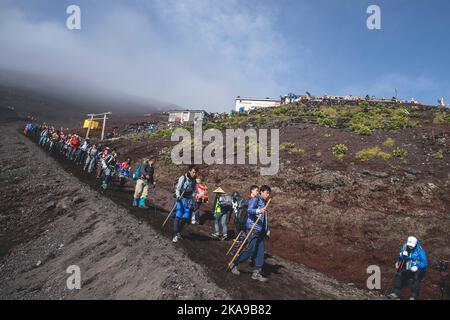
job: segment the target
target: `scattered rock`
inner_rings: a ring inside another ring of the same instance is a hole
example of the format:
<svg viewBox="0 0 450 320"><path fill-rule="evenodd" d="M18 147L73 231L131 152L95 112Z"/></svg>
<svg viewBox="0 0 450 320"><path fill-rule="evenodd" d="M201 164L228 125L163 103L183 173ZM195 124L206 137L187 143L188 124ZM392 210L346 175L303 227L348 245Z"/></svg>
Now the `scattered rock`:
<svg viewBox="0 0 450 320"><path fill-rule="evenodd" d="M52 201L48 203L45 206L45 210L47 210L48 211L53 209L56 208L56 205L54 201Z"/></svg>

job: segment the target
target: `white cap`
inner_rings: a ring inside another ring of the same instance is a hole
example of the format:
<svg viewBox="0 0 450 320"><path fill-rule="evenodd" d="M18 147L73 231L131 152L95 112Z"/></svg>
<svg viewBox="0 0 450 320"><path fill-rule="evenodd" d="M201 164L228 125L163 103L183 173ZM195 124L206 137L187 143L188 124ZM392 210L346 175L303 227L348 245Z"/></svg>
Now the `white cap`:
<svg viewBox="0 0 450 320"><path fill-rule="evenodd" d="M417 244L418 240L414 236L410 236L407 241L407 246L410 246L414 248Z"/></svg>

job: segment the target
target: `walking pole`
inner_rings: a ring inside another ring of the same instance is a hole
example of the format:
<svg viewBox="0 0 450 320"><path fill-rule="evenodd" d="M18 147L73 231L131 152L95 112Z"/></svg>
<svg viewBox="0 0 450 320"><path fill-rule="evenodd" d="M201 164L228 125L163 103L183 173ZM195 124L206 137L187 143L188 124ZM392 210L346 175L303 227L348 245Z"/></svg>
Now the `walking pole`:
<svg viewBox="0 0 450 320"><path fill-rule="evenodd" d="M240 231L240 232L233 242L231 246L226 254L227 257L232 250L236 244L238 240L243 232L244 231Z"/></svg>
<svg viewBox="0 0 450 320"><path fill-rule="evenodd" d="M174 206L165 220L162 226L163 229L165 225L169 219L172 213L175 209L178 203L178 201L176 201ZM183 192L180 197L183 197L184 193L185 192Z"/></svg>
<svg viewBox="0 0 450 320"><path fill-rule="evenodd" d="M244 240L236 253L232 259L228 264L227 271L230 269L234 262L237 257L238 257L244 246L244 245L252 233L257 224L261 218L263 216L264 212L260 214L257 219L253 225L251 229ZM267 208L270 203L272 199L269 199L264 209L268 209Z"/></svg>
<svg viewBox="0 0 450 320"><path fill-rule="evenodd" d="M407 257L405 256L404 256L395 275L394 274L394 278L391 282L391 284L389 288L388 287L388 291L392 291L394 285L393 284L394 280L398 273L402 270L404 263L405 262ZM385 297L388 293L389 292L385 292Z"/></svg>

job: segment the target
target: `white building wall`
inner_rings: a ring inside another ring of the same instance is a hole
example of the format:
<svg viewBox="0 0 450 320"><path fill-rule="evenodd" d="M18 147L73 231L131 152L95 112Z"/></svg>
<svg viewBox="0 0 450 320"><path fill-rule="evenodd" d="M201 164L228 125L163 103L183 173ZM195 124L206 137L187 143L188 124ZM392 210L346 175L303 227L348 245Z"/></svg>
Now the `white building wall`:
<svg viewBox="0 0 450 320"><path fill-rule="evenodd" d="M239 112L240 108L243 107L246 112L250 110L261 108L273 107L277 107L281 105L281 101L277 100L261 99L256 99L242 98L237 98L235 104L235 111Z"/></svg>

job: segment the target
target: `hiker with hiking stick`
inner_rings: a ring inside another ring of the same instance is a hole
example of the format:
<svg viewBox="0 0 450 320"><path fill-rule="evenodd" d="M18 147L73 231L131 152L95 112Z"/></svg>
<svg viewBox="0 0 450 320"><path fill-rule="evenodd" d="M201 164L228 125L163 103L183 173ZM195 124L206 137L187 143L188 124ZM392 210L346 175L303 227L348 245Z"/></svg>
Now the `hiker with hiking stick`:
<svg viewBox="0 0 450 320"><path fill-rule="evenodd" d="M198 172L198 168L194 165L189 165L188 172L180 177L179 178L175 188L175 194L176 200L174 220L174 233L173 242L175 243L182 239L181 232L184 224L189 223L193 212L194 206L194 197L196 190L196 176Z"/></svg>
<svg viewBox="0 0 450 320"><path fill-rule="evenodd" d="M425 274L427 266L427 259L425 251L424 251L416 237L411 236L408 239L406 244L401 248L398 258L398 260L395 265L396 269L398 270L393 281L394 292L388 295L388 298L396 300L400 300L400 294L402 289L408 280L412 279L413 281L410 300L414 300L417 299L419 295L421 282Z"/></svg>
<svg viewBox="0 0 450 320"><path fill-rule="evenodd" d="M233 249L238 248L240 244L246 236L247 232L246 226L248 215L248 206L249 200L258 196L259 194L259 186L253 185L250 188L250 195L248 199L242 198L238 192L234 192L232 196L233 198L233 208L234 224L235 228L234 232L235 234L235 238L231 246L226 254L227 257L233 251L233 255L237 252ZM254 264L254 257L252 257L252 267Z"/></svg>
<svg viewBox="0 0 450 320"><path fill-rule="evenodd" d="M261 274L264 263L264 259L265 247L264 243L266 238L269 238L270 234L270 230L268 222L268 218L267 205L271 190L269 186L265 185L260 188L260 192L257 197L250 199L248 206L248 216L246 225L247 233L247 242L248 244L245 250L241 254L239 249L237 253L237 259L230 265L231 271L234 275L241 275L238 266L239 264L246 261L251 258L255 258L253 272L251 278L265 283L268 279ZM246 244L243 242L240 249Z"/></svg>

